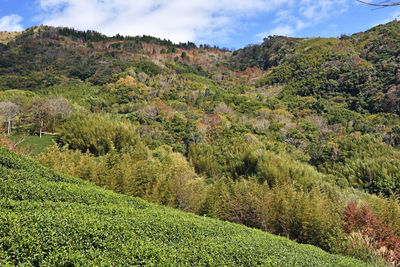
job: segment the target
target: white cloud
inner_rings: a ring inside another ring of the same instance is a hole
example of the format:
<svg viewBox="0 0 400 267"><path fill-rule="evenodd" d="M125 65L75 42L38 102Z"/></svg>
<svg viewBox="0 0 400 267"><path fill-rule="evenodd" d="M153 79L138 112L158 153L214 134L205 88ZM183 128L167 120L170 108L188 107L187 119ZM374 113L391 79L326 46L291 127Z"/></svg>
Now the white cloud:
<svg viewBox="0 0 400 267"><path fill-rule="evenodd" d="M172 40L176 42L181 41L224 40L228 41L231 34L240 31L245 21L261 14L276 11L287 5L294 6L297 0L173 0L46 0L39 0L41 10L40 23L47 25L73 27L77 29L93 29L112 36L117 33L124 35L151 35Z"/></svg>
<svg viewBox="0 0 400 267"><path fill-rule="evenodd" d="M0 31L22 31L23 29L22 25L19 23L21 22L23 18L21 16L13 14L14 15L5 16L1 17L0 20Z"/></svg>
<svg viewBox="0 0 400 267"><path fill-rule="evenodd" d="M276 16L274 22L273 28L267 31L257 34L256 36L259 40L269 35L294 35L307 27L314 26L321 22L329 19L338 14L346 12L348 8L348 0L301 0L295 2L291 1L276 11Z"/></svg>
<svg viewBox="0 0 400 267"><path fill-rule="evenodd" d="M293 0L249 0L245 1L239 0L163 0L40 0L40 6L42 10L41 23L48 25L73 27L77 29L93 29L109 35L119 33L125 35L151 35L164 38L168 38L176 42L181 41L205 39L212 37L224 38L228 35L229 31L239 24L241 19L251 17L263 12L272 11L283 3Z"/></svg>
<svg viewBox="0 0 400 267"><path fill-rule="evenodd" d="M206 42L211 40L215 43L228 43L231 35L243 29L245 23L258 16L268 14L275 19L266 33L259 33L257 37L267 33L274 34L292 35L304 28L330 17L335 13L342 12L348 0L222 0L38 0L40 4L41 14L39 19L41 24L56 26L66 26L84 30L89 29L96 30L108 35L114 35L118 33L124 35L150 35L169 39L175 42L188 41Z"/></svg>

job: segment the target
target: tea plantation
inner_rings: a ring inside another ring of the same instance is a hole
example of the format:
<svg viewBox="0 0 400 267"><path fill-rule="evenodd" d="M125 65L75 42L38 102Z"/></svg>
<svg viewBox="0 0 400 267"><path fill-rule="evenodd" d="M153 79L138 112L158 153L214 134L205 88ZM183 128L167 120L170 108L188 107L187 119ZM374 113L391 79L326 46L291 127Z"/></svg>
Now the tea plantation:
<svg viewBox="0 0 400 267"><path fill-rule="evenodd" d="M275 236L261 231L230 223L198 216L145 202L139 199L117 194L103 189L84 181L54 172L7 150L0 148L0 265L53 266L90 266L157 265L270 266L365 266L366 264L347 257L329 254L318 248L307 245L301 245L282 237Z"/></svg>

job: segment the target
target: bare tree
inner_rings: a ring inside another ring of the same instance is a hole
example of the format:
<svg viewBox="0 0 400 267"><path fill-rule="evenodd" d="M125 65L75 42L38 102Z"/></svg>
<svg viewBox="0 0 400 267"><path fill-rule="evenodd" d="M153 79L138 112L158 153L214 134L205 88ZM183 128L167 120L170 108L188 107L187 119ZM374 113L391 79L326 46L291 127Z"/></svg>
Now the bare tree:
<svg viewBox="0 0 400 267"><path fill-rule="evenodd" d="M155 120L159 114L159 109L155 104L151 104L144 107L139 110L138 111L139 116L147 120Z"/></svg>
<svg viewBox="0 0 400 267"><path fill-rule="evenodd" d="M48 99L46 102L47 107L50 118L52 118L53 122L53 129L55 128L57 120L61 119L61 120L71 115L72 111L72 107L67 100L62 96L58 96L60 97L52 98Z"/></svg>
<svg viewBox="0 0 400 267"><path fill-rule="evenodd" d="M357 0L358 2L372 6L381 7L399 6L400 4L400 2L396 2L388 0L384 1L369 1Z"/></svg>
<svg viewBox="0 0 400 267"><path fill-rule="evenodd" d="M6 118L8 126L7 129L7 133L10 134L11 132L11 124L14 119L19 113L19 107L15 104L11 102L0 102L0 110L2 115Z"/></svg>
<svg viewBox="0 0 400 267"><path fill-rule="evenodd" d="M45 121L48 120L49 114L49 108L45 100L44 100L40 98L35 98L32 102L29 107L30 112L31 116L31 120L32 120L34 124L36 124L39 131L39 136L41 139L42 135Z"/></svg>

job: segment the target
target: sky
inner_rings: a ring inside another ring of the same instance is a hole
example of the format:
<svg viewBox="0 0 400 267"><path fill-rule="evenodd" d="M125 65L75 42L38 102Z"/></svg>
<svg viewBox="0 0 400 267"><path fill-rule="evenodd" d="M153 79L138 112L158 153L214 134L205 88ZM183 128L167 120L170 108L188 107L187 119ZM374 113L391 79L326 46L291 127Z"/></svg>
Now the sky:
<svg viewBox="0 0 400 267"><path fill-rule="evenodd" d="M0 0L0 31L20 31L35 25L65 26L81 30L94 30L110 36L117 34L134 36L139 35L150 35L171 40L177 43L190 41L200 44L205 43L231 49L238 49L250 44L260 43L266 37L270 35L281 35L295 37L338 37L342 34L351 34L366 30L376 25L385 23L400 17L400 7L393 7L377 9L360 3L355 0L30 0Z"/></svg>

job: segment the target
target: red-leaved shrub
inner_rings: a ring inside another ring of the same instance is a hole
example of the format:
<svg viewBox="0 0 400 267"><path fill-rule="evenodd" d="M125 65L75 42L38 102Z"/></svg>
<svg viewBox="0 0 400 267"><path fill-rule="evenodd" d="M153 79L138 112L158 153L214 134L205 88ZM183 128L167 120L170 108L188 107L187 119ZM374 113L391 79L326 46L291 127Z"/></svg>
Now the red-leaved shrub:
<svg viewBox="0 0 400 267"><path fill-rule="evenodd" d="M371 209L367 203L363 203L358 209L356 203L350 202L347 206L343 214L343 222L344 220L343 229L347 234L356 233L361 233L369 243L377 253L378 254L383 256L387 261L393 263L396 267L400 262L400 237L394 234L393 230L389 227L383 224L381 220L377 216L372 213Z"/></svg>

